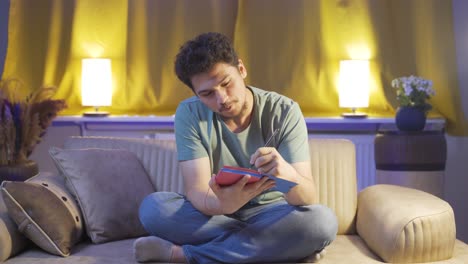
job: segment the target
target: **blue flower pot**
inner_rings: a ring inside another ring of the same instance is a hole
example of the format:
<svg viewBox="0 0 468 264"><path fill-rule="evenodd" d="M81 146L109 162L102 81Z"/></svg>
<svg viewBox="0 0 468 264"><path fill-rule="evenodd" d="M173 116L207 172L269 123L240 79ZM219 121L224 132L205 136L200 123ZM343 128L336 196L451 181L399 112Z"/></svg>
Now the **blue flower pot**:
<svg viewBox="0 0 468 264"><path fill-rule="evenodd" d="M426 122L426 113L422 109L418 107L405 106L403 107L399 107L396 113L395 121L397 128L402 131L421 131L424 129Z"/></svg>

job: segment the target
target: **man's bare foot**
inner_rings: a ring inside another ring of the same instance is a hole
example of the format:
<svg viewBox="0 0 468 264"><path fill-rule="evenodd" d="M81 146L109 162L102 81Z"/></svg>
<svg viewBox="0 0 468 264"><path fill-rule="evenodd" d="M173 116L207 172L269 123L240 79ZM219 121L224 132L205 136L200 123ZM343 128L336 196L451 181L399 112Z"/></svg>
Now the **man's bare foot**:
<svg viewBox="0 0 468 264"><path fill-rule="evenodd" d="M153 236L137 238L134 243L134 256L138 262L169 262L186 263L186 259L181 247L174 244L166 240Z"/></svg>

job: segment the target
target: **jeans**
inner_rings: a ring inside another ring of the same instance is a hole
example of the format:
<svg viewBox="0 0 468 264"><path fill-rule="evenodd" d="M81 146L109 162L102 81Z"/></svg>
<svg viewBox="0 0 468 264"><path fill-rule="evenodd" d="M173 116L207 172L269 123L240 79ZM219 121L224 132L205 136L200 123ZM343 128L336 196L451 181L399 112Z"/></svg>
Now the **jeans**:
<svg viewBox="0 0 468 264"><path fill-rule="evenodd" d="M217 263L292 262L297 261L323 249L335 239L337 231L337 222L335 214L327 207L319 204L304 206L291 206L284 200L240 210L229 216L225 215L207 216L199 211L182 195L171 192L157 192L149 195L143 200L139 210L140 220L144 227L151 235L159 237L181 246L189 263Z"/></svg>

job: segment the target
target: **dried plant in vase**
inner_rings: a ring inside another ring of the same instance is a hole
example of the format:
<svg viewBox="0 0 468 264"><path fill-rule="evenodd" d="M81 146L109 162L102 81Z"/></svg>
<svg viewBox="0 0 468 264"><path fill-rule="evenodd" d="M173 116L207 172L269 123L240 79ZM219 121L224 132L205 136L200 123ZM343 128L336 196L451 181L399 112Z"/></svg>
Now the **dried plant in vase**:
<svg viewBox="0 0 468 264"><path fill-rule="evenodd" d="M11 166L30 162L28 159L34 148L41 140L45 133L47 128L60 111L67 107L65 100L51 98L56 92L56 87L42 87L24 96L21 90L22 84L19 80L13 79L0 80L0 167Z"/></svg>

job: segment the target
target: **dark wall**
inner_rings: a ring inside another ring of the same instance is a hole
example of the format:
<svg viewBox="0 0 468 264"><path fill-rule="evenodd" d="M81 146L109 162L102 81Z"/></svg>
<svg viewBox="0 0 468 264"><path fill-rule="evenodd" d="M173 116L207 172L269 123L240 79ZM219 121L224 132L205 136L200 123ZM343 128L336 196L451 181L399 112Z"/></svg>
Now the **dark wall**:
<svg viewBox="0 0 468 264"><path fill-rule="evenodd" d="M8 30L8 14L9 10L10 0L0 0L0 77L2 76L3 72L6 53L7 46Z"/></svg>

